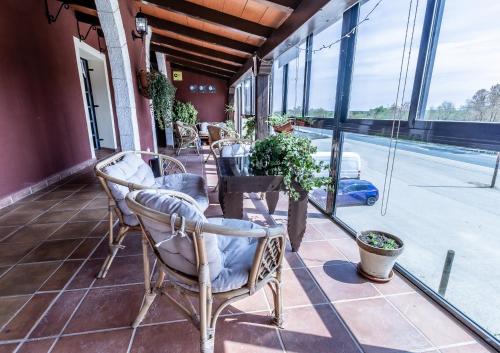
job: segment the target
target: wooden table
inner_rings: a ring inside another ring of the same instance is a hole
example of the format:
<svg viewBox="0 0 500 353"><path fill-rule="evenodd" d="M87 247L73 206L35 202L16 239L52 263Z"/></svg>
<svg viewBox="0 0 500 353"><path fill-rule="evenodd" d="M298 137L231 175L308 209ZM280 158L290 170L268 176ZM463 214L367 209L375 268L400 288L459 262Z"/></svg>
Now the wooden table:
<svg viewBox="0 0 500 353"><path fill-rule="evenodd" d="M281 176L271 176L255 175L251 169L248 157L221 157L217 159L217 170L219 178L219 199L225 218L232 218L243 219L243 193L259 192L266 192L266 201L270 215L274 213L279 199L279 192L284 190L284 184ZM293 251L298 251L306 228L308 200L307 193L302 191L297 202L289 197L288 218L287 225L289 237Z"/></svg>

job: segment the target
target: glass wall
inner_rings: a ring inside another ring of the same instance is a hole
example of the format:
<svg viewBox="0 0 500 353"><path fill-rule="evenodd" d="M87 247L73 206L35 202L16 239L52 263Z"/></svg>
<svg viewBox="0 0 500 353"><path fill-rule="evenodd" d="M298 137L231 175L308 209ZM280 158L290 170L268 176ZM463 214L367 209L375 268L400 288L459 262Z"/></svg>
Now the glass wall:
<svg viewBox="0 0 500 353"><path fill-rule="evenodd" d="M331 213L332 217L353 233L371 229L386 231L402 238L405 242L405 251L397 262L419 283L428 287L485 330L479 334L491 340L497 340L500 332L500 278L494 270L500 267L500 187L497 174L500 157L500 59L500 26L495 16L500 12L500 2L493 0L480 0L473 2L463 0L383 1L369 0L351 7L340 20L323 31L313 35L310 62L307 50L301 50L298 56L288 61L288 79L274 80L274 86L284 81L286 85L281 91L289 112L299 116L304 101L310 103L306 116L296 122L294 133L306 136L319 148L314 158L329 163L333 145L343 151L333 165L340 165L339 170L329 170L337 179L335 192L314 189L309 196L315 204ZM439 291L445 257L451 250L455 255L447 288ZM309 68L310 72L309 91L302 92ZM330 45L341 36L341 29L346 34L338 44ZM399 97L404 92L404 100L396 100L399 86ZM397 108L402 108L402 116L395 115ZM353 31L356 23L362 23ZM279 101L275 94L273 101Z"/></svg>
<svg viewBox="0 0 500 353"><path fill-rule="evenodd" d="M253 88L253 78L250 74L250 76L246 78L243 82L242 90L243 106L243 114L246 115L250 115L254 114L254 109Z"/></svg>
<svg viewBox="0 0 500 353"><path fill-rule="evenodd" d="M500 26L491 24L497 23L500 12L500 1L494 0L480 0L481 5L465 0L446 1L443 15L435 57L424 119L433 120L500 122L500 45L498 45L500 38Z"/></svg>
<svg viewBox="0 0 500 353"><path fill-rule="evenodd" d="M305 56L305 49L297 50L297 56L288 62L287 98L286 113L291 116L302 116L302 109L304 89ZM302 44L301 48L305 46Z"/></svg>
<svg viewBox="0 0 500 353"><path fill-rule="evenodd" d="M361 6L359 15L360 21L368 16L369 20L359 27L356 38L355 62L352 81L349 118L358 119L394 119L397 92L405 39L407 37L407 46L409 47L411 32L406 36L406 26L408 17L409 5L413 4L412 12L415 10L415 1L407 0L399 0L397 1L382 1L373 13L369 15L375 3L372 0ZM402 119L407 119L408 115L411 89L413 82L418 54L425 8L425 3L421 1L416 13L416 24L411 53L405 99L404 98ZM404 53L405 64L409 52L408 48ZM402 86L399 93L402 94L404 87ZM398 105L402 103L398 100Z"/></svg>
<svg viewBox="0 0 500 353"><path fill-rule="evenodd" d="M283 82L284 68L287 66L279 66L279 62L275 61L273 65L272 82L272 99L271 114L281 114L283 108L282 103L283 105Z"/></svg>

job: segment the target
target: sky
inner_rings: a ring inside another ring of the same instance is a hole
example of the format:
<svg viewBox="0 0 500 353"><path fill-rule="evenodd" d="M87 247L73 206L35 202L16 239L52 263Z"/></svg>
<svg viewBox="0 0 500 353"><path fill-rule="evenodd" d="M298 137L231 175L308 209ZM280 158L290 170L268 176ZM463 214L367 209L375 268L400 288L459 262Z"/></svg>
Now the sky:
<svg viewBox="0 0 500 353"><path fill-rule="evenodd" d="M447 0L441 30L427 107L437 106L444 101L452 102L456 107L460 107L478 90L482 88L488 89L493 85L500 82L500 22L498 18L500 11L500 0ZM380 105L389 106L395 102L409 4L411 0L383 0L367 22L360 26L358 35L351 95L351 110L367 110ZM330 48L313 54L310 107L315 108L321 107L333 111L338 65L339 43ZM420 0L417 15L415 35L413 42L406 95L408 102L411 91L426 4L426 0ZM323 32L316 35L313 44L315 49L332 42L340 37L340 23L335 23ZM362 6L360 17L362 20L375 4L375 0L370 0ZM416 0L412 3L415 8Z"/></svg>

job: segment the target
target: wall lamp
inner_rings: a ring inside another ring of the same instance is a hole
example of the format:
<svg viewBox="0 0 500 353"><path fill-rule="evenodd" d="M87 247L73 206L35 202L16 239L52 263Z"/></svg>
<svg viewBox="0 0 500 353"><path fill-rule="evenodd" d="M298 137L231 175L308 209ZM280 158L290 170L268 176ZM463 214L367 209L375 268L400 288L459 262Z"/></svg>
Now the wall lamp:
<svg viewBox="0 0 500 353"><path fill-rule="evenodd" d="M137 13L135 18L136 32L133 31L132 34L133 40L138 39L144 40L144 35L147 34L148 26L148 22L146 16L139 9L139 12Z"/></svg>

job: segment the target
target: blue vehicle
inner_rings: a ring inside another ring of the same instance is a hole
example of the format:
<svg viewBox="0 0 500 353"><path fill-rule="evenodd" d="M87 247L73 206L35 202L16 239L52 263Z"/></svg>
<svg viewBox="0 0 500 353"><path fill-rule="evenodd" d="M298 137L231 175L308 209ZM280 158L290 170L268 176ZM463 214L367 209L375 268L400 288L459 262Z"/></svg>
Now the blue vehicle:
<svg viewBox="0 0 500 353"><path fill-rule="evenodd" d="M339 189L337 195L337 203L339 206L362 205L366 205L371 206L375 204L379 197L379 192L377 188L370 182L365 180L353 179L340 179L339 182Z"/></svg>

